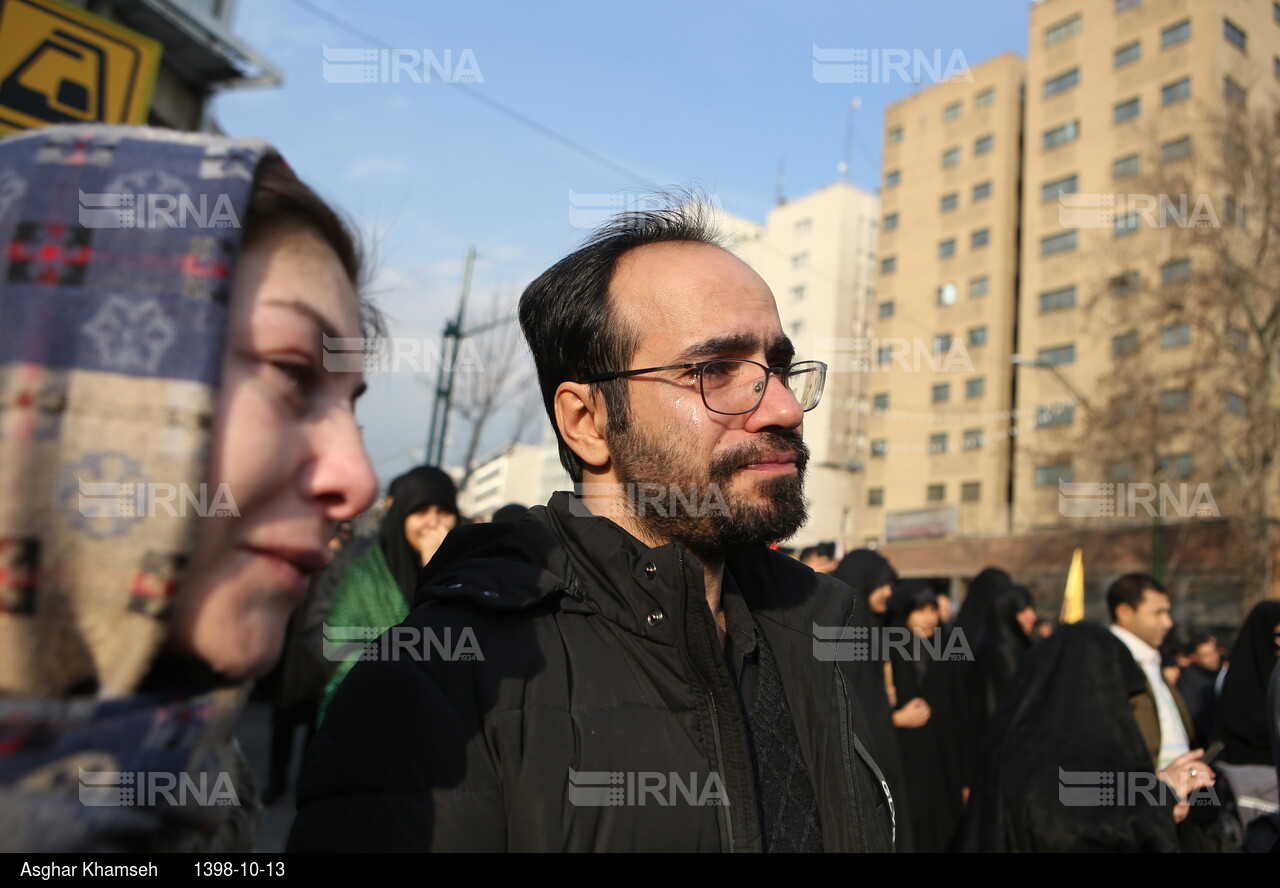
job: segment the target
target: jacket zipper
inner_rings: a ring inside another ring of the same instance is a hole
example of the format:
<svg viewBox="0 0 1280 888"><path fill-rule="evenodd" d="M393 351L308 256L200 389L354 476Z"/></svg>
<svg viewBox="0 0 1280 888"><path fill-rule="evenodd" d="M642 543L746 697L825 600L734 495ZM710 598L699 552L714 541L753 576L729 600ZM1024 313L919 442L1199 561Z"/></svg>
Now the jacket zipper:
<svg viewBox="0 0 1280 888"><path fill-rule="evenodd" d="M724 768L724 763L718 709L715 694L696 663L695 670L710 705L712 733L717 768ZM732 820L732 807L730 801L727 781L722 775L722 783L724 784L725 804L720 806L724 815L729 848L729 853L734 853L736 848ZM683 595L682 608L682 621L685 627L687 639L688 621L688 601L689 597L688 578L682 553L677 560L680 566Z"/></svg>
<svg viewBox="0 0 1280 888"><path fill-rule="evenodd" d="M846 681L837 664L834 669L839 680L844 701L846 726L853 745L855 758L862 758L878 781L888 804L891 821L891 848L896 850L896 812L894 800L886 780L880 768L858 737L855 730L852 715L852 707ZM855 814L860 811L858 782L851 771L849 777L852 784L855 803ZM858 815L859 834L864 851L868 850L865 829L861 816ZM845 628L849 628L852 615L852 610L845 621Z"/></svg>

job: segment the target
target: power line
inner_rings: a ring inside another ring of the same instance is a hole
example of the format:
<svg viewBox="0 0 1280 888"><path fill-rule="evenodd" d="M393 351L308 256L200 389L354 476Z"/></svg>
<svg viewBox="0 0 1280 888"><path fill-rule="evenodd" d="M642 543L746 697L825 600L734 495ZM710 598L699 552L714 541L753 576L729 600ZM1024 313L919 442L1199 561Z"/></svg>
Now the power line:
<svg viewBox="0 0 1280 888"><path fill-rule="evenodd" d="M496 100L467 84L458 82L448 83L469 98L486 106L504 116L603 167L653 191L662 190L656 183L565 135ZM294 4L335 27L365 42L386 50L395 49L392 45L317 6L309 0L289 0Z"/></svg>

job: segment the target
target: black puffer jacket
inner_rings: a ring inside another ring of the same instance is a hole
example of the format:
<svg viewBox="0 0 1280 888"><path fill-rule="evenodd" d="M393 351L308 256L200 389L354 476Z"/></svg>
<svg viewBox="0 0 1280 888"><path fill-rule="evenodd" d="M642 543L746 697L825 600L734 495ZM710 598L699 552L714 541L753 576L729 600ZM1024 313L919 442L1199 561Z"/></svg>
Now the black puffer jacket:
<svg viewBox="0 0 1280 888"><path fill-rule="evenodd" d="M455 851L753 851L761 849L761 831L745 721L707 608L700 564L677 543L650 550L606 518L590 517L570 494L558 494L517 524L468 526L453 532L425 570L416 609L380 643L420 633L456 644L470 629L482 659L445 659L438 645L423 656L359 662L340 688L310 750L300 783L290 851L444 850ZM763 549L734 556L726 565L774 654L815 791L825 850L886 851L892 848L891 808L846 665L815 657L814 626L849 626L856 620L853 590L776 552Z"/></svg>

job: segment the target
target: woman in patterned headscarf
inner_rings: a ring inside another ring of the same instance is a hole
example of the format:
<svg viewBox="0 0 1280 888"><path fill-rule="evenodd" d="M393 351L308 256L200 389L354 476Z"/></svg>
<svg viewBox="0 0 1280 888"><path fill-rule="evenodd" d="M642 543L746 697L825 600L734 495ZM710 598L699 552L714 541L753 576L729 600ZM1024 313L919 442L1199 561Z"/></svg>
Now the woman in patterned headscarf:
<svg viewBox="0 0 1280 888"><path fill-rule="evenodd" d="M231 737L249 680L266 672L278 656L288 616L305 594L307 575L326 565L332 529L370 505L377 488L353 415L364 363L338 367L321 345L325 337L358 338L380 331L375 312L360 298L361 259L344 223L263 143L125 127L52 127L0 141L0 430L0 851L250 850L258 808Z"/></svg>

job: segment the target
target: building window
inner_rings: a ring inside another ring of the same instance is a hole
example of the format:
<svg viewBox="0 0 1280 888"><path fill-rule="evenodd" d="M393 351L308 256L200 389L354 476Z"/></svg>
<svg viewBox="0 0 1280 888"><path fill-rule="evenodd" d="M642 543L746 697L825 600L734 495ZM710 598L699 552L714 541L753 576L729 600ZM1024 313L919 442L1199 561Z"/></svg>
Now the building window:
<svg viewBox="0 0 1280 888"><path fill-rule="evenodd" d="M882 367L888 365L893 359L893 347L886 345L878 348L876 358L876 367Z"/></svg>
<svg viewBox="0 0 1280 888"><path fill-rule="evenodd" d="M903 130L901 126L895 126L887 130L886 135L886 142L889 144L896 144L902 141Z"/></svg>
<svg viewBox="0 0 1280 888"><path fill-rule="evenodd" d="M1129 270L1119 275L1113 276L1109 281L1109 288L1112 296L1121 297L1129 295L1137 291L1141 284L1141 276L1137 270Z"/></svg>
<svg viewBox="0 0 1280 888"><path fill-rule="evenodd" d="M1070 463L1061 463L1057 464L1041 465L1035 467L1034 474L1034 487L1046 487L1057 486L1059 481L1072 483L1072 472Z"/></svg>
<svg viewBox="0 0 1280 888"><path fill-rule="evenodd" d="M793 255L791 259L791 265L794 270L804 269L809 267L809 252L802 252Z"/></svg>
<svg viewBox="0 0 1280 888"><path fill-rule="evenodd" d="M963 450L968 451L982 449L984 445L984 430L980 428L965 430L963 433Z"/></svg>
<svg viewBox="0 0 1280 888"><path fill-rule="evenodd" d="M1191 93L1191 83L1189 77L1185 77L1177 81L1164 85L1161 90L1161 97L1162 105L1167 106L1187 99Z"/></svg>
<svg viewBox="0 0 1280 888"><path fill-rule="evenodd" d="M1190 477L1193 469L1193 461L1191 453L1185 453L1174 455L1157 457L1156 471L1159 475L1185 479Z"/></svg>
<svg viewBox="0 0 1280 888"><path fill-rule="evenodd" d="M791 336L797 338L801 337L804 327L804 320L799 320L791 323Z"/></svg>
<svg viewBox="0 0 1280 888"><path fill-rule="evenodd" d="M929 443L929 450L930 454L939 454L946 453L948 449L948 433L938 433L930 436Z"/></svg>
<svg viewBox="0 0 1280 888"><path fill-rule="evenodd" d="M1273 57L1273 73L1276 78L1280 80L1280 57Z"/></svg>
<svg viewBox="0 0 1280 888"><path fill-rule="evenodd" d="M1161 410L1165 412L1185 412L1189 407L1189 389L1168 389L1161 392L1160 400Z"/></svg>
<svg viewBox="0 0 1280 888"><path fill-rule="evenodd" d="M1069 403L1060 403L1036 408L1036 428L1042 428L1058 427L1070 425L1074 422L1074 405Z"/></svg>
<svg viewBox="0 0 1280 888"><path fill-rule="evenodd" d="M940 383L932 386L932 403L945 403L950 401L950 383Z"/></svg>
<svg viewBox="0 0 1280 888"><path fill-rule="evenodd" d="M943 119L945 123L960 118L962 107L962 103L958 101L946 105L943 111Z"/></svg>
<svg viewBox="0 0 1280 888"><path fill-rule="evenodd" d="M1161 267L1161 285L1173 285L1189 280L1191 271L1191 260L1186 258L1165 262Z"/></svg>
<svg viewBox="0 0 1280 888"><path fill-rule="evenodd" d="M981 109L989 106L994 103L995 91L995 87L988 87L977 93L975 97L975 109Z"/></svg>
<svg viewBox="0 0 1280 888"><path fill-rule="evenodd" d="M1118 68L1136 61L1140 59L1141 55L1141 46L1140 41L1134 41L1115 50L1114 57L1114 67Z"/></svg>
<svg viewBox="0 0 1280 888"><path fill-rule="evenodd" d="M1041 197L1042 203L1057 201L1061 195L1075 193L1078 189L1078 180L1076 175L1072 174L1046 183L1042 187L1042 193Z"/></svg>
<svg viewBox="0 0 1280 888"><path fill-rule="evenodd" d="M1246 415L1247 411L1246 403L1244 397L1235 392L1227 392L1225 395L1225 408L1227 412L1235 415L1242 416Z"/></svg>
<svg viewBox="0 0 1280 888"><path fill-rule="evenodd" d="M1192 152L1191 136L1185 136L1178 139L1167 142L1161 145L1161 156L1162 162L1171 162L1189 157Z"/></svg>
<svg viewBox="0 0 1280 888"><path fill-rule="evenodd" d="M1043 135L1044 150L1048 150L1075 141L1079 134L1079 122L1073 120L1045 131Z"/></svg>
<svg viewBox="0 0 1280 888"><path fill-rule="evenodd" d="M1045 81L1044 88L1044 95L1046 99L1075 87L1079 82L1079 68L1077 67Z"/></svg>
<svg viewBox="0 0 1280 888"><path fill-rule="evenodd" d="M989 181L974 184L972 194L972 200L975 202L988 198L991 194L992 190L992 183Z"/></svg>
<svg viewBox="0 0 1280 888"><path fill-rule="evenodd" d="M1140 98L1136 97L1115 104L1113 108L1113 123L1121 123L1138 117L1140 113Z"/></svg>
<svg viewBox="0 0 1280 888"><path fill-rule="evenodd" d="M1185 323L1178 323L1164 326L1161 331L1161 349L1173 349L1189 345L1191 337L1191 331L1189 325Z"/></svg>
<svg viewBox="0 0 1280 888"><path fill-rule="evenodd" d="M945 501L945 484L933 484L927 486L926 497L927 501L933 503Z"/></svg>
<svg viewBox="0 0 1280 888"><path fill-rule="evenodd" d="M945 168L952 167L958 164L961 158L961 150L958 146L947 149L942 156L942 166Z"/></svg>
<svg viewBox="0 0 1280 888"><path fill-rule="evenodd" d="M807 289L805 285L792 286L791 291L793 301L801 301L805 299Z"/></svg>
<svg viewBox="0 0 1280 888"><path fill-rule="evenodd" d="M938 306L948 306L956 304L957 298L957 289L954 283L948 282L938 287L936 295Z"/></svg>
<svg viewBox="0 0 1280 888"><path fill-rule="evenodd" d="M966 398L971 399L985 396L985 377L977 377L966 381Z"/></svg>
<svg viewBox="0 0 1280 888"><path fill-rule="evenodd" d="M985 275L971 278L969 282L969 294L970 298L978 298L986 295L989 288L989 278Z"/></svg>
<svg viewBox="0 0 1280 888"><path fill-rule="evenodd" d="M980 499L980 494L981 486L980 482L963 482L961 490L961 498L962 502L978 502Z"/></svg>
<svg viewBox="0 0 1280 888"><path fill-rule="evenodd" d="M1139 340L1137 331L1131 331L1124 334L1113 337L1112 342L1112 349L1113 357L1119 358L1127 356L1136 352L1139 346Z"/></svg>
<svg viewBox="0 0 1280 888"><path fill-rule="evenodd" d="M1040 312L1044 313L1071 308L1076 305L1076 285L1072 285L1065 287L1043 292L1039 295Z"/></svg>
<svg viewBox="0 0 1280 888"><path fill-rule="evenodd" d="M1242 52L1246 52L1247 33L1229 19L1225 18L1223 19L1224 37L1226 41L1237 48Z"/></svg>
<svg viewBox="0 0 1280 888"><path fill-rule="evenodd" d="M887 452L887 442L884 438L870 441L870 452L872 458L884 458Z"/></svg>
<svg viewBox="0 0 1280 888"><path fill-rule="evenodd" d="M1228 75L1224 79L1224 97L1227 102L1241 106L1245 105L1247 98L1247 91L1237 83Z"/></svg>
<svg viewBox="0 0 1280 888"><path fill-rule="evenodd" d="M1113 238L1119 238L1133 233L1138 230L1140 223L1140 215L1137 211L1133 211L1121 216L1116 216L1113 231Z"/></svg>
<svg viewBox="0 0 1280 888"><path fill-rule="evenodd" d="M884 488L868 488L868 493L867 506L874 507L882 506L884 502Z"/></svg>
<svg viewBox="0 0 1280 888"><path fill-rule="evenodd" d="M890 256L882 259L880 265L880 274L890 274L895 272L897 267L896 256Z"/></svg>
<svg viewBox="0 0 1280 888"><path fill-rule="evenodd" d="M873 398L873 410L877 412L883 412L889 410L890 398L890 393L876 393Z"/></svg>
<svg viewBox="0 0 1280 888"><path fill-rule="evenodd" d="M1136 153L1119 158L1114 161L1112 171L1113 179L1120 179L1129 177L1138 174L1140 170L1140 155Z"/></svg>
<svg viewBox="0 0 1280 888"><path fill-rule="evenodd" d="M1042 257L1075 250L1077 246L1077 230L1072 230L1041 238L1041 248L1040 252Z"/></svg>
<svg viewBox="0 0 1280 888"><path fill-rule="evenodd" d="M796 221L794 225L794 233L797 235L806 235L810 233L812 229L812 218L805 218Z"/></svg>
<svg viewBox="0 0 1280 888"><path fill-rule="evenodd" d="M1081 30L1081 16L1077 14L1071 17L1046 28L1044 35L1044 46L1051 46L1074 35Z"/></svg>
<svg viewBox="0 0 1280 888"><path fill-rule="evenodd" d="M900 184L901 174L899 170L894 170L886 173L884 187L887 189L894 188Z"/></svg>
<svg viewBox="0 0 1280 888"><path fill-rule="evenodd" d="M889 318L894 315L895 307L895 303L891 300L879 303L878 310L878 318L883 319Z"/></svg>
<svg viewBox="0 0 1280 888"><path fill-rule="evenodd" d="M971 249L978 249L986 246L989 242L990 231L989 228L977 229L971 233Z"/></svg>
<svg viewBox="0 0 1280 888"><path fill-rule="evenodd" d="M941 212L948 212L956 209L958 205L958 194L954 192L946 195L941 198L940 206Z"/></svg>
<svg viewBox="0 0 1280 888"><path fill-rule="evenodd" d="M1050 366L1057 366L1075 363L1075 348L1074 343L1062 346L1043 348L1038 351L1037 363Z"/></svg>
<svg viewBox="0 0 1280 888"><path fill-rule="evenodd" d="M1166 49L1184 42L1190 38L1191 32L1191 24L1189 18L1173 25L1169 26L1162 30L1161 35L1161 44L1162 48Z"/></svg>
<svg viewBox="0 0 1280 888"><path fill-rule="evenodd" d="M882 227L882 231L892 231L898 229L899 215L897 212L886 215L883 220Z"/></svg>
<svg viewBox="0 0 1280 888"><path fill-rule="evenodd" d="M955 254L956 242L954 238L950 238L939 242L938 251L939 258L949 258Z"/></svg>
<svg viewBox="0 0 1280 888"><path fill-rule="evenodd" d="M988 153L992 150L994 142L994 136L989 134L975 139L973 155L978 156Z"/></svg>
<svg viewBox="0 0 1280 888"><path fill-rule="evenodd" d="M975 347L984 346L987 342L987 326L983 325L968 329L968 345Z"/></svg>
<svg viewBox="0 0 1280 888"><path fill-rule="evenodd" d="M950 350L954 341L954 337L950 334L939 334L935 336L934 347L935 355L940 357L946 355Z"/></svg>
<svg viewBox="0 0 1280 888"><path fill-rule="evenodd" d="M1142 0L1115 0L1115 12L1118 14L1130 9L1140 6Z"/></svg>

